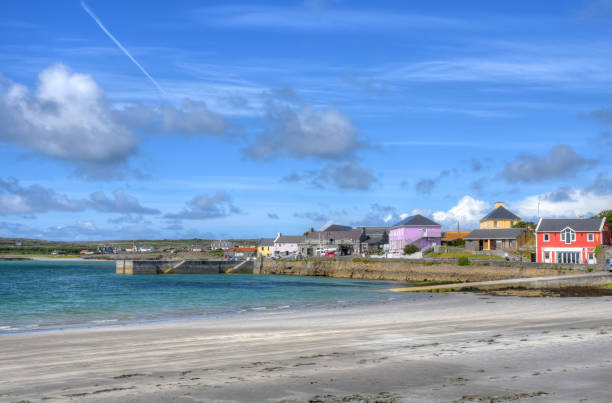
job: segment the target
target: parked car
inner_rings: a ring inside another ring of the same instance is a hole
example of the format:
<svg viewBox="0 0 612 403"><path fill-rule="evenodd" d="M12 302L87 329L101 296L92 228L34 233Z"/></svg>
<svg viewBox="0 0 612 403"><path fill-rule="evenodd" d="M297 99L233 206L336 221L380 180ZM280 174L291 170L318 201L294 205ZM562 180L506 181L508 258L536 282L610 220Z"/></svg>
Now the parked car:
<svg viewBox="0 0 612 403"><path fill-rule="evenodd" d="M325 257L335 257L337 256L335 252L327 252L325 255Z"/></svg>
<svg viewBox="0 0 612 403"><path fill-rule="evenodd" d="M605 269L609 271L612 271L612 258L606 258L605 265Z"/></svg>

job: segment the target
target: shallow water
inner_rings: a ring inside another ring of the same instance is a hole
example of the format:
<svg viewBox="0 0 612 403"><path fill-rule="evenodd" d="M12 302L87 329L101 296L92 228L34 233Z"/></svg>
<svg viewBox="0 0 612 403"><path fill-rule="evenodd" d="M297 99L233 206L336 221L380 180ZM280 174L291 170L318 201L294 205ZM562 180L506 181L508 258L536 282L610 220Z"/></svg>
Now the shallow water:
<svg viewBox="0 0 612 403"><path fill-rule="evenodd" d="M319 307L374 303L397 299L412 299L425 297L417 294L391 294L384 291L394 284L387 282L310 277L255 275L145 275L129 276L115 275L114 262L96 262L0 261L0 334L67 328L190 318L202 318L261 311L294 310L310 309Z"/></svg>

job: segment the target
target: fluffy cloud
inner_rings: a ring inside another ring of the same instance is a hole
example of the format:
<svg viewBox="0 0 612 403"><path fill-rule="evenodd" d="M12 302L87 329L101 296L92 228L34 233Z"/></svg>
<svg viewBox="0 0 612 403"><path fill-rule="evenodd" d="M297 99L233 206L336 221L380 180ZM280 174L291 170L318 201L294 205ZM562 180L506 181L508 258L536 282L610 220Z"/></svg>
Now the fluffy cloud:
<svg viewBox="0 0 612 403"><path fill-rule="evenodd" d="M612 181L603 173L599 173L592 184L590 184L583 189L576 189L565 187L559 189L553 192L535 195L527 197L513 204L516 208L517 213L523 218L536 219L538 216L538 206L539 208L539 216L551 218L560 217L574 217L583 216L587 217L608 209L612 206Z"/></svg>
<svg viewBox="0 0 612 403"><path fill-rule="evenodd" d="M127 194L119 188L113 192L113 198L109 198L102 192L95 192L91 194L89 200L83 199L72 199L63 194L59 194L55 190L38 185L22 186L18 180L14 178L4 180L0 178L0 214L31 214L55 211L74 212L83 211L90 208L104 213L139 214L160 214L159 210L143 207L135 197Z"/></svg>
<svg viewBox="0 0 612 403"><path fill-rule="evenodd" d="M585 158L575 153L573 149L566 145L559 145L552 148L547 155L540 156L529 154L521 154L512 162L507 164L502 174L509 182L535 182L558 178L573 177L580 170L594 166L596 161Z"/></svg>
<svg viewBox="0 0 612 403"><path fill-rule="evenodd" d="M89 203L92 208L101 212L110 213L116 213L127 214L131 213L142 214L160 214L159 210L142 206L138 200L133 196L126 194L122 189L118 189L113 192L113 198L109 198L102 192L96 192L91 194Z"/></svg>
<svg viewBox="0 0 612 403"><path fill-rule="evenodd" d="M9 214L28 214L41 213L51 211L69 212L82 211L88 207L87 201L71 199L67 195L60 194L49 188L45 188L38 185L22 186L16 178L8 178L6 181L0 178L0 215Z"/></svg>
<svg viewBox="0 0 612 403"><path fill-rule="evenodd" d="M157 105L128 105L118 110L108 102L103 91L90 75L72 73L66 65L56 64L40 72L36 89L31 93L27 87L0 77L0 141L49 157L76 165L78 175L93 179L111 179L121 177L129 158L137 152L140 140L132 131L139 131L147 134L220 135L234 136L240 131L222 117L210 110L203 101L185 100L180 106L164 103ZM134 176L138 177L140 172L134 169Z"/></svg>
<svg viewBox="0 0 612 403"><path fill-rule="evenodd" d="M42 71L39 75L38 87L32 95L25 86L5 81L0 83L0 140L50 157L75 163L86 170L97 172L100 166L112 167L123 163L137 151L139 140L124 127L116 121L102 90L89 75L73 73L64 65L54 65Z"/></svg>
<svg viewBox="0 0 612 403"><path fill-rule="evenodd" d="M213 196L203 195L199 195L194 197L181 212L174 214L169 214L165 215L165 218L176 220L186 219L201 220L227 217L227 216L240 213L242 211L234 205L230 196L226 192L218 191Z"/></svg>
<svg viewBox="0 0 612 403"><path fill-rule="evenodd" d="M457 222L459 222L461 227L465 229L472 228L477 228L480 219L488 213L491 208L490 204L484 201L478 200L468 195L466 195L460 199L458 203L450 209L446 211L437 211L432 214L434 220L447 228L456 228Z"/></svg>
<svg viewBox="0 0 612 403"><path fill-rule="evenodd" d="M363 147L356 128L347 117L334 108L315 109L307 105L298 110L286 105L280 105L270 102L267 113L267 128L254 139L253 144L246 149L246 154L252 159L270 159L286 155L297 158L313 157L321 159L331 160L344 159L352 155L358 149Z"/></svg>
<svg viewBox="0 0 612 403"><path fill-rule="evenodd" d="M168 134L203 135L225 135L230 127L229 123L222 117L209 109L205 102L185 99L180 107L165 103L158 105L147 105L141 104L128 106L115 112L118 121L133 130L153 134Z"/></svg>
<svg viewBox="0 0 612 403"><path fill-rule="evenodd" d="M371 169L362 167L358 163L349 161L327 164L320 170L308 170L301 174L295 172L281 179L283 182L303 182L319 188L324 188L330 183L342 189L349 189L366 190L371 188L376 179Z"/></svg>

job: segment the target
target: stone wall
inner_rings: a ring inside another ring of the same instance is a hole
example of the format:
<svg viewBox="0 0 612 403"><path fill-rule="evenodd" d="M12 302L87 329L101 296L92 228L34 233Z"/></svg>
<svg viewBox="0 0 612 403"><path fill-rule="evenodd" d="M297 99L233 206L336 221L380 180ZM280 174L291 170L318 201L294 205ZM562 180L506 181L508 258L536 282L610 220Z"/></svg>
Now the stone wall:
<svg viewBox="0 0 612 403"><path fill-rule="evenodd" d="M116 274L128 275L149 274L163 274L165 270L175 268L168 274L219 274L224 273L229 269L233 268L240 263L236 261L214 260L209 259L207 260L187 260L183 261L179 260L120 260L116 261ZM253 269L253 262L247 262L233 273L252 273Z"/></svg>
<svg viewBox="0 0 612 403"><path fill-rule="evenodd" d="M526 267L505 265L491 262L487 265L460 266L446 263L440 263L432 265L419 264L410 262L388 262L370 261L366 263L347 260L316 260L288 261L265 259L257 259L254 270L254 274L274 274L312 276L326 276L331 277L376 280L403 281L469 282L499 280L528 277L547 276L582 273L584 271L566 270L561 270L554 268Z"/></svg>

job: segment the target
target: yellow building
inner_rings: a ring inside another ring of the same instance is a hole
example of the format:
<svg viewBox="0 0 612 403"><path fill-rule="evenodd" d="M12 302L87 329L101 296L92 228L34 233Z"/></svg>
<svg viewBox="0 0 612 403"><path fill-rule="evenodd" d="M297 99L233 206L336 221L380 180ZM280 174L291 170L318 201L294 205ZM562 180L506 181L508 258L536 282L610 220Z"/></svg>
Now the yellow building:
<svg viewBox="0 0 612 403"><path fill-rule="evenodd" d="M272 238L264 238L259 240L259 242L257 246L257 257L265 257L269 256L273 254L274 239Z"/></svg>
<svg viewBox="0 0 612 403"><path fill-rule="evenodd" d="M494 202L494 210L492 211L480 220L480 229L506 229L511 228L517 223L522 220L518 216L508 210L505 206L505 202Z"/></svg>

